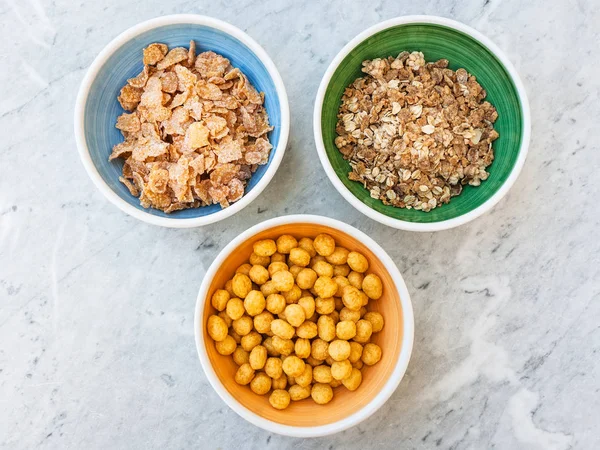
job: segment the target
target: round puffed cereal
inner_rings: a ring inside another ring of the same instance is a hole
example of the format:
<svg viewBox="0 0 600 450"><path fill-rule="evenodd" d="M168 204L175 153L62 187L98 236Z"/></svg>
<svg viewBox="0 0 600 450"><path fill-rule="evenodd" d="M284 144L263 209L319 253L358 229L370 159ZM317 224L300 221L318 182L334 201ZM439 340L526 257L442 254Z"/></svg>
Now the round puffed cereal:
<svg viewBox="0 0 600 450"><path fill-rule="evenodd" d="M361 318L363 318L363 317L367 312L366 308L364 307L365 306L361 307L359 311Z"/></svg>
<svg viewBox="0 0 600 450"><path fill-rule="evenodd" d="M341 385L342 385L342 381L340 380L333 379L331 383L328 384L333 388L335 388Z"/></svg>
<svg viewBox="0 0 600 450"><path fill-rule="evenodd" d="M296 333L299 338L306 339L311 339L317 336L318 332L318 328L316 323L310 321L306 321L296 329Z"/></svg>
<svg viewBox="0 0 600 450"><path fill-rule="evenodd" d="M227 314L226 311L222 311L218 313L218 316L223 319L228 327L230 327L233 321L232 320Z"/></svg>
<svg viewBox="0 0 600 450"><path fill-rule="evenodd" d="M241 265L236 269L236 273L240 273L246 275L248 275L252 265L247 263L245 263Z"/></svg>
<svg viewBox="0 0 600 450"><path fill-rule="evenodd" d="M276 348L273 343L273 337L267 337L262 343L262 344L267 350L268 356L275 357L280 355L280 353Z"/></svg>
<svg viewBox="0 0 600 450"><path fill-rule="evenodd" d="M286 301L284 297L280 294L271 294L267 296L266 301L266 309L270 312L274 314L278 314L282 313L285 309L286 305Z"/></svg>
<svg viewBox="0 0 600 450"><path fill-rule="evenodd" d="M263 294L266 298L267 297L272 294L276 294L279 292L276 288L274 284L271 280L268 281L260 286L260 290Z"/></svg>
<svg viewBox="0 0 600 450"><path fill-rule="evenodd" d="M229 293L230 297L235 297L235 295L232 288L232 280L228 280L225 285L225 290Z"/></svg>
<svg viewBox="0 0 600 450"><path fill-rule="evenodd" d="M342 276L337 276L333 278L333 279L336 283L338 287L335 296L340 297L342 297L344 288L350 285L350 284L347 278Z"/></svg>
<svg viewBox="0 0 600 450"><path fill-rule="evenodd" d="M269 392L271 388L272 382L271 378L262 372L257 374L251 382L250 387L253 392L259 395L263 395Z"/></svg>
<svg viewBox="0 0 600 450"><path fill-rule="evenodd" d="M251 316L255 316L259 314L264 310L266 305L266 301L264 296L262 292L255 290L251 290L247 295L244 300L244 307L247 313Z"/></svg>
<svg viewBox="0 0 600 450"><path fill-rule="evenodd" d="M312 269L316 272L318 276L332 277L333 275L333 266L325 261L318 261L311 265Z"/></svg>
<svg viewBox="0 0 600 450"><path fill-rule="evenodd" d="M281 292L286 292L292 289L294 285L294 280L295 282L293 275L289 271L285 270L280 271L276 272L272 275L272 281L276 289Z"/></svg>
<svg viewBox="0 0 600 450"><path fill-rule="evenodd" d="M320 234L313 240L313 245L315 249L318 254L325 257L330 255L334 252L335 248L335 241L330 235L326 234Z"/></svg>
<svg viewBox="0 0 600 450"><path fill-rule="evenodd" d="M260 256L255 253L252 253L249 258L249 261L251 265L260 265L266 267L270 264L271 261L269 256Z"/></svg>
<svg viewBox="0 0 600 450"><path fill-rule="evenodd" d="M339 321L339 315L338 311L333 310L328 316L331 317L335 325L337 326L337 324Z"/></svg>
<svg viewBox="0 0 600 450"><path fill-rule="evenodd" d="M287 382L290 387L296 385L295 377L294 377L287 375L286 374L287 380Z"/></svg>
<svg viewBox="0 0 600 450"><path fill-rule="evenodd" d="M309 364L305 364L304 370L302 374L299 376L295 377L295 381L297 385L299 385L303 387L310 385L313 379L313 368Z"/></svg>
<svg viewBox="0 0 600 450"><path fill-rule="evenodd" d="M380 277L375 274L369 274L364 277L362 284L362 289L368 297L375 300L379 299L382 295L383 291L383 286Z"/></svg>
<svg viewBox="0 0 600 450"><path fill-rule="evenodd" d="M290 397L292 401L299 401L309 397L311 393L311 386L300 386L299 384L291 386L288 390Z"/></svg>
<svg viewBox="0 0 600 450"><path fill-rule="evenodd" d="M353 368L359 369L359 370L363 368L364 364L362 361L363 360L359 360L353 363L352 364Z"/></svg>
<svg viewBox="0 0 600 450"><path fill-rule="evenodd" d="M212 306L219 311L225 310L227 303L230 298L230 294L226 290L222 289L218 289L212 296L211 301Z"/></svg>
<svg viewBox="0 0 600 450"><path fill-rule="evenodd" d="M335 247L334 252L326 257L327 262L333 265L339 265L346 264L349 252L346 248L340 247Z"/></svg>
<svg viewBox="0 0 600 450"><path fill-rule="evenodd" d="M255 372L252 368L249 363L243 363L238 369L235 375L234 379L236 383L242 385L246 385L250 383L254 377Z"/></svg>
<svg viewBox="0 0 600 450"><path fill-rule="evenodd" d="M340 312L340 320L345 321L350 320L348 321L352 321L356 323L361 318L360 313L360 311L358 311L352 310L346 307L344 307Z"/></svg>
<svg viewBox="0 0 600 450"><path fill-rule="evenodd" d="M255 316L253 320L254 327L258 332L262 334L266 334L270 333L271 329L270 327L271 323L274 319L274 317L271 313L267 311L263 311L263 312Z"/></svg>
<svg viewBox="0 0 600 450"><path fill-rule="evenodd" d="M346 378L342 380L342 384L350 391L355 391L360 385L362 381L362 375L361 371L355 368L352 368L350 375Z"/></svg>
<svg viewBox="0 0 600 450"><path fill-rule="evenodd" d="M296 284L302 289L312 289L318 277L317 273L313 269L309 268L303 268L296 277Z"/></svg>
<svg viewBox="0 0 600 450"><path fill-rule="evenodd" d="M325 276L321 276L315 281L314 288L318 296L322 298L328 298L333 297L336 293L338 289L338 285L332 278Z"/></svg>
<svg viewBox="0 0 600 450"><path fill-rule="evenodd" d="M356 334L356 325L354 321L348 320L341 320L336 325L336 336L340 339L345 340L349 340L353 338Z"/></svg>
<svg viewBox="0 0 600 450"><path fill-rule="evenodd" d="M316 382L321 383L330 383L333 379L331 372L331 368L326 365L319 365L313 368L313 378Z"/></svg>
<svg viewBox="0 0 600 450"><path fill-rule="evenodd" d="M232 288L236 296L242 299L244 299L252 289L252 282L247 274L237 273L232 280Z"/></svg>
<svg viewBox="0 0 600 450"><path fill-rule="evenodd" d="M303 360L296 356L292 355L285 358L283 362L283 371L288 375L293 377L297 377L303 374L306 365Z"/></svg>
<svg viewBox="0 0 600 450"><path fill-rule="evenodd" d="M270 239L261 240L257 241L253 244L253 249L254 253L260 256L272 256L277 251L277 247L275 241Z"/></svg>
<svg viewBox="0 0 600 450"><path fill-rule="evenodd" d="M211 315L208 320L207 326L207 330L210 337L215 341L222 341L227 338L228 332L228 328L225 321L220 317L216 315Z"/></svg>
<svg viewBox="0 0 600 450"><path fill-rule="evenodd" d="M333 360L338 361L342 361L347 359L350 355L351 351L351 347L349 343L345 340L340 340L338 339L331 342L328 349L329 354Z"/></svg>
<svg viewBox="0 0 600 450"><path fill-rule="evenodd" d="M371 323L372 327L372 332L375 333L379 332L383 329L384 325L384 321L383 317L380 313L376 312L367 312L364 316L363 318Z"/></svg>
<svg viewBox="0 0 600 450"><path fill-rule="evenodd" d="M332 318L325 315L320 316L317 322L318 335L321 340L328 342L332 341L336 335L336 330L335 325Z"/></svg>
<svg viewBox="0 0 600 450"><path fill-rule="evenodd" d="M307 363L310 364L313 368L323 364L323 361L321 360L316 359L311 356L310 356L305 359L306 364Z"/></svg>
<svg viewBox="0 0 600 450"><path fill-rule="evenodd" d="M288 407L290 402L290 394L286 390L282 389L274 389L269 398L269 401L272 407L279 410L282 410Z"/></svg>
<svg viewBox="0 0 600 450"><path fill-rule="evenodd" d="M311 317L307 318L307 321L310 321L316 323L318 319L319 315L315 312Z"/></svg>
<svg viewBox="0 0 600 450"><path fill-rule="evenodd" d="M311 352L311 344L309 340L303 338L299 338L295 340L294 352L298 357L303 358L307 358L310 356Z"/></svg>
<svg viewBox="0 0 600 450"><path fill-rule="evenodd" d="M259 370L263 368L266 362L267 358L267 349L261 345L257 345L251 350L249 358L249 362L251 366L254 370Z"/></svg>
<svg viewBox="0 0 600 450"><path fill-rule="evenodd" d="M359 273L363 273L367 270L369 266L367 258L363 255L357 252L351 251L347 256L347 262L352 270Z"/></svg>
<svg viewBox="0 0 600 450"><path fill-rule="evenodd" d="M319 338L316 338L311 343L311 356L318 360L325 360L328 356L328 351L329 343Z"/></svg>
<svg viewBox="0 0 600 450"><path fill-rule="evenodd" d="M338 313L342 310L345 306L341 297L342 296L338 297L337 296L335 297L334 298L335 308Z"/></svg>
<svg viewBox="0 0 600 450"><path fill-rule="evenodd" d="M308 252L311 257L311 258L315 256L316 252L313 245L313 240L309 238L306 237L302 238L298 241L298 247L303 249Z"/></svg>
<svg viewBox="0 0 600 450"><path fill-rule="evenodd" d="M364 278L363 274L353 271L348 274L347 278L350 284L358 289L362 289L362 282Z"/></svg>
<svg viewBox="0 0 600 450"><path fill-rule="evenodd" d="M291 249L298 247L298 242L293 236L289 235L282 235L276 240L278 254L279 253L286 255L290 253Z"/></svg>
<svg viewBox="0 0 600 450"><path fill-rule="evenodd" d="M300 326L305 320L306 318L304 310L300 305L296 304L290 304L286 306L284 314L288 323L293 326L296 327Z"/></svg>
<svg viewBox="0 0 600 450"><path fill-rule="evenodd" d="M329 403L333 397L333 392L332 388L329 384L317 383L313 385L311 392L311 396L315 403L322 405Z"/></svg>
<svg viewBox="0 0 600 450"><path fill-rule="evenodd" d="M335 310L335 302L333 298L324 298L318 297L315 301L315 305L317 313L320 314L325 315L329 314Z"/></svg>
<svg viewBox="0 0 600 450"><path fill-rule="evenodd" d="M291 248L289 255L289 262L294 265L305 267L310 263L311 256L307 251L301 248Z"/></svg>
<svg viewBox="0 0 600 450"><path fill-rule="evenodd" d="M271 263L276 262L281 262L285 263L286 261L286 256L279 253L274 253L271 257Z"/></svg>
<svg viewBox="0 0 600 450"><path fill-rule="evenodd" d="M362 301L362 305L363 307L367 305L369 301L369 297L362 291L359 291L359 295L361 296ZM362 315L364 315L363 313Z"/></svg>
<svg viewBox="0 0 600 450"><path fill-rule="evenodd" d="M271 331L277 336L283 339L291 339L295 335L295 331L294 327L284 320L280 319L276 319L271 322Z"/></svg>
<svg viewBox="0 0 600 450"><path fill-rule="evenodd" d="M235 350L237 346L236 342L232 337L228 335L225 339L221 341L215 342L216 349L219 354L227 356L232 354Z"/></svg>
<svg viewBox="0 0 600 450"><path fill-rule="evenodd" d="M343 294L342 299L345 306L350 310L359 311L362 305L362 298L358 289L353 286L346 286L343 290Z"/></svg>
<svg viewBox="0 0 600 450"><path fill-rule="evenodd" d="M272 384L272 388L275 389L285 389L287 385L287 376L283 373L279 378L275 379L273 379Z"/></svg>
<svg viewBox="0 0 600 450"><path fill-rule="evenodd" d="M366 320L362 319L356 323L356 328L357 332L353 340L359 343L363 343L363 344L368 342L372 334L372 326L370 322Z"/></svg>
<svg viewBox="0 0 600 450"><path fill-rule="evenodd" d="M230 336L235 340L236 344L240 344L241 340L241 336L234 331L232 330L230 330L229 333Z"/></svg>
<svg viewBox="0 0 600 450"><path fill-rule="evenodd" d="M298 300L298 305L303 308L305 314L305 318L311 317L314 313L316 308L315 301L312 297L308 296L304 296Z"/></svg>
<svg viewBox="0 0 600 450"><path fill-rule="evenodd" d="M328 356L325 361L325 363L329 366L330 366L336 361L330 356Z"/></svg>
<svg viewBox="0 0 600 450"><path fill-rule="evenodd" d="M347 277L350 272L350 268L347 264L344 264L340 265L335 265L333 268L333 276L336 277L338 276Z"/></svg>
<svg viewBox="0 0 600 450"><path fill-rule="evenodd" d="M336 380L342 380L346 378L351 374L352 368L350 361L346 360L341 361L334 361L331 367L332 377Z"/></svg>
<svg viewBox="0 0 600 450"><path fill-rule="evenodd" d="M246 363L249 363L249 352L245 351L242 347L238 346L233 353L233 359L235 363L239 366L240 366Z"/></svg>
<svg viewBox="0 0 600 450"><path fill-rule="evenodd" d="M364 346L362 357L362 360L365 365L371 366L375 364L380 361L382 355L382 351L380 347L376 344L372 343L369 343Z"/></svg>
<svg viewBox="0 0 600 450"><path fill-rule="evenodd" d="M298 275L304 268L304 267L296 265L293 265L289 268L290 274L291 272L295 280L296 278L297 280Z"/></svg>
<svg viewBox="0 0 600 450"><path fill-rule="evenodd" d="M283 270L288 271L288 265L284 262L272 262L268 267L268 272L271 277L272 277L274 273L278 272Z"/></svg>
<svg viewBox="0 0 600 450"><path fill-rule="evenodd" d="M262 335L255 331L252 331L242 337L240 345L241 345L243 349L249 352L256 346L261 344L262 340Z"/></svg>
<svg viewBox="0 0 600 450"><path fill-rule="evenodd" d="M275 350L284 356L290 355L294 350L294 342L290 339L284 339L277 336L272 336L272 345Z"/></svg>
<svg viewBox="0 0 600 450"><path fill-rule="evenodd" d="M356 342L350 342L350 346L351 350L350 354L348 358L351 363L353 364L359 361L362 356L363 350L363 346L360 344Z"/></svg>
<svg viewBox="0 0 600 450"><path fill-rule="evenodd" d="M281 293L285 299L287 304L290 304L295 303L301 298L302 294L302 290L296 285L294 285L289 291Z"/></svg>
<svg viewBox="0 0 600 450"><path fill-rule="evenodd" d="M314 265L318 262L326 262L325 257L320 255L316 255L312 257L311 258L310 265L311 267Z"/></svg>
<svg viewBox="0 0 600 450"><path fill-rule="evenodd" d="M282 367L282 363L281 358L269 357L266 362L264 368L266 374L270 377L274 379L278 378L282 375L283 371Z"/></svg>
<svg viewBox="0 0 600 450"><path fill-rule="evenodd" d="M256 284L261 285L268 281L270 276L268 271L265 267L258 265L253 265L248 275L251 280Z"/></svg>
<svg viewBox="0 0 600 450"><path fill-rule="evenodd" d="M226 313L232 320L236 320L243 316L245 311L244 304L242 300L234 297L230 299L227 303L226 308Z"/></svg>

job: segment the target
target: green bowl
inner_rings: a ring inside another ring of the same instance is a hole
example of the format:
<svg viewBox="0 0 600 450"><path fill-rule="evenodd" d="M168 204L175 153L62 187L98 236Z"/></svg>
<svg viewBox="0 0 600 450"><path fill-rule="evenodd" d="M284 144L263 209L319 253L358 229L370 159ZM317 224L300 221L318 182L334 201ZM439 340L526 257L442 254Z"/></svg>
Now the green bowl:
<svg viewBox="0 0 600 450"><path fill-rule="evenodd" d="M322 79L315 103L314 120L315 141L323 167L337 190L357 209L373 219L392 227L414 231L434 231L451 228L470 221L492 208L506 193L516 179L524 163L530 138L530 113L525 89L515 69L502 52L488 39L470 27L448 19L429 16L407 16L386 21L367 29L346 45L335 58ZM446 204L429 212L388 206L372 198L362 184L348 180L350 166L335 146L337 114L344 89L357 78L364 75L361 71L362 61L380 57L396 56L403 51L422 51L427 61L435 61L442 58L448 59L451 69L464 68L475 76L487 93L487 100L496 107L499 116L494 126L500 136L493 144L495 158L489 169L489 178L478 187L465 186L461 194Z"/></svg>

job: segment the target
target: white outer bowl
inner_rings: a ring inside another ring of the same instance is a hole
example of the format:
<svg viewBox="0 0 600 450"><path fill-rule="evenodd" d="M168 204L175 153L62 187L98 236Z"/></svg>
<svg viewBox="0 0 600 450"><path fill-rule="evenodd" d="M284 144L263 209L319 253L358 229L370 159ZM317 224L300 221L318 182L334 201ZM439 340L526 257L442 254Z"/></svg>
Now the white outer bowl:
<svg viewBox="0 0 600 450"><path fill-rule="evenodd" d="M371 238L359 230L343 222L317 215L288 215L267 220L252 227L238 236L221 251L209 268L200 287L195 309L194 332L198 355L207 378L217 393L226 404L239 415L251 423L268 431L284 435L303 438L324 436L340 432L358 424L372 415L385 403L397 388L406 371L412 350L414 337L414 319L412 305L406 285L396 265L386 252ZM297 427L280 424L263 418L247 409L226 390L215 373L206 353L202 330L204 326L203 320L203 311L210 283L227 256L238 246L260 232L277 226L292 223L312 223L328 226L342 231L366 244L386 267L398 290L403 314L404 335L398 361L390 377L381 391L364 407L345 419L327 425L312 427Z"/></svg>
<svg viewBox="0 0 600 450"><path fill-rule="evenodd" d="M314 136L318 153L323 167L333 185L344 198L358 210L370 218L390 227L411 231L427 232L444 230L468 223L491 209L504 197L516 180L524 164L528 150L531 132L530 110L527 95L523 84L515 68L501 50L490 40L482 34L474 29L457 21L440 17L424 15L413 15L400 17L381 22L365 30L354 38L340 50L327 69L320 84L315 102L313 121ZM371 36L385 29L395 26L412 23L429 23L441 25L458 30L470 36L484 45L501 61L515 84L522 107L523 113L523 137L517 160L514 165L509 176L495 194L477 208L456 218L430 223L416 223L393 218L372 209L359 200L344 185L335 172L327 156L321 130L321 112L327 87L334 72L345 57L359 44Z"/></svg>
<svg viewBox="0 0 600 450"><path fill-rule="evenodd" d="M76 142L81 160L88 174L96 186L106 198L124 212L140 220L155 225L174 228L188 228L202 226L222 220L238 212L248 205L264 190L275 174L284 155L289 134L290 116L287 94L279 72L266 52L257 42L244 32L236 27L223 21L206 16L191 14L179 14L160 17L143 22L128 29L112 40L98 55L89 68L79 88L74 111L74 127ZM134 207L119 197L106 183L98 172L90 156L84 133L84 112L89 91L100 69L111 55L126 42L149 30L167 25L184 23L204 25L220 30L234 37L246 45L263 63L275 85L281 109L281 130L280 141L275 150L275 154L263 176L250 192L246 193L241 199L230 206L207 216L191 218L173 218L156 216Z"/></svg>

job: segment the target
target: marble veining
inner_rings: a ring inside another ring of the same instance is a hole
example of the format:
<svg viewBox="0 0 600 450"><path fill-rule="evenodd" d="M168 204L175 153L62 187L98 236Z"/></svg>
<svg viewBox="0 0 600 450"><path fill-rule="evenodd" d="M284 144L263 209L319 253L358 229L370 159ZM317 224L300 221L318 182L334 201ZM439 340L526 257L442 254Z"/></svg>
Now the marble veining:
<svg viewBox="0 0 600 450"><path fill-rule="evenodd" d="M600 412L600 251L598 207L600 153L598 51L600 4L582 1L455 0L310 2L206 1L81 2L32 0L0 2L1 63L0 84L0 302L0 448L32 448L241 448L344 449L348 448L465 449L587 449L600 447L597 423ZM384 407L361 425L331 437L304 440L272 435L241 420L218 398L203 375L193 341L193 308L201 278L219 250L244 229L267 218L293 213L317 213L343 220L363 230L386 248L405 277L414 304L416 327L414 354L403 382ZM496 42L515 64L529 92L534 130L528 159L516 185L493 211L465 226L444 232L421 234L393 230L365 218L342 199L326 179L318 161L312 135L313 100L322 74L338 50L365 27L395 16L422 13L452 17L476 28ZM97 192L78 161L71 118L78 85L93 58L115 35L138 22L160 15L185 12L212 15L242 28L263 45L279 69L288 90L292 119L290 142L283 163L271 184L249 207L228 220L201 229L173 230L148 226L124 215Z"/></svg>

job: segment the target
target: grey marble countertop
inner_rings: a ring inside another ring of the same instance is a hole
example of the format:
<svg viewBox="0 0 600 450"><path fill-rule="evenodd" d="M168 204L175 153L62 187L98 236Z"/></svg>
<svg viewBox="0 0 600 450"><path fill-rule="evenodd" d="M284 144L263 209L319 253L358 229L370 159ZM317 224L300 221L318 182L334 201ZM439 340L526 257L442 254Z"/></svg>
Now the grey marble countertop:
<svg viewBox="0 0 600 450"><path fill-rule="evenodd" d="M515 0L332 1L323 3L239 1L89 1L10 0L0 3L0 128L3 134L0 149L0 448L330 448L559 449L600 447L598 420L600 413L600 252L598 198L600 193L599 52L600 3L591 1ZM405 278L414 304L416 332L413 356L402 384L382 409L357 427L330 437L304 440L272 435L245 422L227 407L208 384L198 361L193 336L193 308L202 277L217 252L242 230L265 219L289 213L316 213L341 219L368 233L391 254ZM514 188L491 212L465 226L443 232L423 234L398 231L373 222L354 210L331 186L318 162L312 135L312 107L318 84L329 62L346 42L370 25L395 16L422 13L453 17L483 32L499 45L514 63L529 92L534 130L528 159ZM75 147L72 116L77 88L89 64L106 43L126 28L155 16L185 12L206 14L229 21L252 35L270 54L286 83L292 116L292 133L285 158L273 181L249 207L226 221L200 229L174 230L146 225L128 217L103 198L85 174Z"/></svg>

